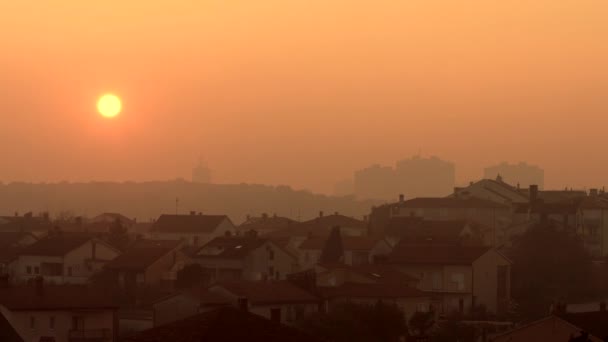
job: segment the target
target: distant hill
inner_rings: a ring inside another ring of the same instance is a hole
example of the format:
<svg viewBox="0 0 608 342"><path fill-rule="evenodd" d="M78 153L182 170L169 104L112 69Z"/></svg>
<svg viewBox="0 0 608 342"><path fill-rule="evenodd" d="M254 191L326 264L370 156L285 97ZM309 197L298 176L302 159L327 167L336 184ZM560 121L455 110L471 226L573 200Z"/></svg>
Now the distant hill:
<svg viewBox="0 0 608 342"><path fill-rule="evenodd" d="M349 197L335 197L294 190L287 186L273 186L250 184L203 184L177 180L173 181L144 182L140 183L130 182L119 183L111 182L67 183L18 183L0 184L0 215L11 215L16 212L22 213L29 212L37 213L47 211L52 217L67 211L76 216L91 217L103 212L120 212L141 222L156 218L162 213L176 213L176 198L179 198L179 212L183 214L192 211L208 214L226 214L237 224L245 220L247 215L274 214L302 220L309 219L318 215L320 210L326 213L340 212L340 214L361 218L369 213L371 206L379 203L372 201L362 201Z"/></svg>

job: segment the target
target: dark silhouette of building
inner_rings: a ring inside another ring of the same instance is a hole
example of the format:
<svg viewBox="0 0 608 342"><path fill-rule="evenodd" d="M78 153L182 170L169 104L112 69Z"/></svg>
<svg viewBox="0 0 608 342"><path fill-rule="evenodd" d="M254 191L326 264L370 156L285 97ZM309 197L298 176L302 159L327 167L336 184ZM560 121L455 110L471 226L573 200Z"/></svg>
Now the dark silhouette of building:
<svg viewBox="0 0 608 342"><path fill-rule="evenodd" d="M192 175L192 182L199 183L211 183L211 172L206 163L201 159L196 167L193 168Z"/></svg>

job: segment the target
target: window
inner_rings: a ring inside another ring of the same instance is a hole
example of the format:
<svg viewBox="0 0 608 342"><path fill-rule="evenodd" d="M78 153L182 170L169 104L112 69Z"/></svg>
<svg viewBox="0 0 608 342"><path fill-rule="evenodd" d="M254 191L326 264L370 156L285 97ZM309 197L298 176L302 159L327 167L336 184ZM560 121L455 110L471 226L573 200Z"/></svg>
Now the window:
<svg viewBox="0 0 608 342"><path fill-rule="evenodd" d="M465 277L463 273L456 273L451 275L451 280L454 285L456 291L464 291L465 289Z"/></svg>
<svg viewBox="0 0 608 342"><path fill-rule="evenodd" d="M27 266L26 268L26 272L27 274L31 274L32 272L32 268L31 266Z"/></svg>
<svg viewBox="0 0 608 342"><path fill-rule="evenodd" d="M49 318L49 329L54 330L55 328L55 318L56 317L52 316L50 317Z"/></svg>
<svg viewBox="0 0 608 342"><path fill-rule="evenodd" d="M67 276L72 276L72 267L67 267Z"/></svg>
<svg viewBox="0 0 608 342"><path fill-rule="evenodd" d="M439 272L434 272L432 275L432 289L435 290L441 290L442 288L442 274Z"/></svg>
<svg viewBox="0 0 608 342"><path fill-rule="evenodd" d="M30 329L35 329L35 318L34 316L30 316Z"/></svg>

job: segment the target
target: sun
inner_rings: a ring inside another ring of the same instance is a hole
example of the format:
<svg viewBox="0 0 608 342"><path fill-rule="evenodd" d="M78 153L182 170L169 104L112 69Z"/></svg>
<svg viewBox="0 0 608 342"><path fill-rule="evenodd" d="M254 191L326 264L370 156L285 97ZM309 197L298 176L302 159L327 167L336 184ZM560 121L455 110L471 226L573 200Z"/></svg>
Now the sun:
<svg viewBox="0 0 608 342"><path fill-rule="evenodd" d="M104 94L98 99L97 106L98 111L103 117L110 118L116 117L121 112L122 108L122 103L119 97L113 94Z"/></svg>

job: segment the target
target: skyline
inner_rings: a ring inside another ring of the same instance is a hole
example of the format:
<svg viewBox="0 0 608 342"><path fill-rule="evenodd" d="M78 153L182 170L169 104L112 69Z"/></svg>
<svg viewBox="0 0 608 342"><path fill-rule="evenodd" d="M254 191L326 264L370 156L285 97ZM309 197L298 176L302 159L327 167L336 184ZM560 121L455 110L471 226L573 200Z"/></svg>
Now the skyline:
<svg viewBox="0 0 608 342"><path fill-rule="evenodd" d="M352 171L374 164L390 165L396 160L419 152L457 163L457 184L480 178L484 167L504 161L517 162L524 160L546 169L546 188L599 187L608 183L608 156L595 152L603 140L608 105L603 98L608 78L608 47L602 42L608 31L608 4L600 1L522 2L482 1L447 3L442 1L376 2L373 6L364 2L314 1L286 3L272 0L254 3L210 1L194 4L183 1L82 3L76 0L7 2L0 5L0 38L5 44L0 59L0 112L3 118L0 151L8 160L0 171L1 181L137 181L188 178L197 158L203 153L219 183L286 184L328 194L336 181L352 175ZM123 113L113 121L103 120L94 112L98 96L115 92L124 101Z"/></svg>

